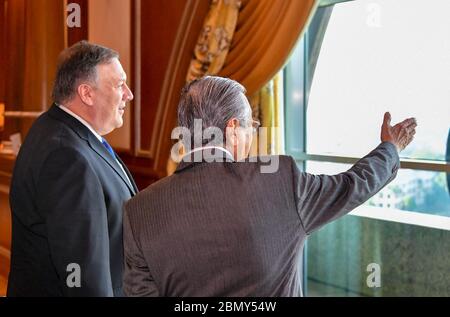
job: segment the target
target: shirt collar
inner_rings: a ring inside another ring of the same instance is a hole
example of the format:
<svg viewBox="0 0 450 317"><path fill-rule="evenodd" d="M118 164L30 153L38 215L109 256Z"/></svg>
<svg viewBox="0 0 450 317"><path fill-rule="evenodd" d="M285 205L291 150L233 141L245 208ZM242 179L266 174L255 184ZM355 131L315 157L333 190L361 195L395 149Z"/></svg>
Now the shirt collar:
<svg viewBox="0 0 450 317"><path fill-rule="evenodd" d="M91 126L91 125L82 118L70 110L66 107L62 105L57 104L58 107L76 119L89 129L94 135L102 144L103 140L102 136L97 133Z"/></svg>
<svg viewBox="0 0 450 317"><path fill-rule="evenodd" d="M199 147L194 149L190 151L184 155L183 156L183 157L191 154L195 152L211 149L217 149L224 152L232 159L233 159L233 156L230 151L223 147L215 146L206 146L202 147Z"/></svg>

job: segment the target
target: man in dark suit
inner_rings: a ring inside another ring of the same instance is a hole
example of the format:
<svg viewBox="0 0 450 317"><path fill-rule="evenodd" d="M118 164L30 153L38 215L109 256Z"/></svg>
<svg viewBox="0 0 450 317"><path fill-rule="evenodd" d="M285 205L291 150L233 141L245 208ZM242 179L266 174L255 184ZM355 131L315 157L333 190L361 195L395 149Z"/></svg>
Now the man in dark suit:
<svg viewBox="0 0 450 317"><path fill-rule="evenodd" d="M126 84L126 76L115 51L101 46L81 42L61 52L53 92L55 104L34 122L20 150L16 163L11 184L10 201L12 212L12 239L11 268L8 284L8 296L121 296L123 266L122 205L138 191L129 171L102 136L123 125L124 105L134 97Z"/></svg>
<svg viewBox="0 0 450 317"><path fill-rule="evenodd" d="M183 91L178 111L178 118L183 134L183 142L188 151L179 165L175 174L152 185L125 204L124 221L124 254L125 259L124 292L130 296L301 296L301 258L304 241L309 234L323 225L347 213L376 193L394 177L399 166L398 150L402 149L411 141L415 131L415 119L408 119L391 128L388 112L382 127L381 144L346 172L333 176L307 174L299 171L293 159L288 156L273 156L256 161L246 160L252 140L252 125L251 110L241 85L232 80L216 77L206 77L188 85ZM211 128L215 129L215 136L226 133L225 141L215 137L206 146L192 135L197 126L199 132L212 137ZM275 168L263 169L271 160ZM198 144L189 152L192 141ZM203 119L198 124L195 119Z"/></svg>

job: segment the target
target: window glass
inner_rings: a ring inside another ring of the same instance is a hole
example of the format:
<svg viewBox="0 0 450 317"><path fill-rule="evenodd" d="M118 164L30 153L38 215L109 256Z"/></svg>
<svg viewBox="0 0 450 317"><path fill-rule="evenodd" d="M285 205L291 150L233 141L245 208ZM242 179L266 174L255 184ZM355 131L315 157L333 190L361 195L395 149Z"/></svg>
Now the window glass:
<svg viewBox="0 0 450 317"><path fill-rule="evenodd" d="M410 116L415 116L419 124L414 142L400 155L404 158L445 160L445 153L450 123L450 20L448 16L450 9L450 0L436 0L431 2L420 0L384 0L374 1L358 0L335 5L326 31L315 71L308 103L307 118L307 153L331 155L354 156L362 156L379 143L380 127L384 111L391 111L394 123Z"/></svg>
<svg viewBox="0 0 450 317"><path fill-rule="evenodd" d="M423 171L404 169L400 169L397 174L396 178L382 190L367 201L364 206L377 207L384 209L384 213L388 211L393 212L399 210L416 212L450 217L450 195L448 191L446 180L446 173L442 172ZM306 161L306 171L315 174L324 174L333 175L347 170L352 166L345 164L322 162Z"/></svg>

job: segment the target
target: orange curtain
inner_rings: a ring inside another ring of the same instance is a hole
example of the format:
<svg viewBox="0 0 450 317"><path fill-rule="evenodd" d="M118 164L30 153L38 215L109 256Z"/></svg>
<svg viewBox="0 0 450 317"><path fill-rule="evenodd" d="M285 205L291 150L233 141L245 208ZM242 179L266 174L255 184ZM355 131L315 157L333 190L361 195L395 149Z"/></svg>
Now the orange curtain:
<svg viewBox="0 0 450 317"><path fill-rule="evenodd" d="M239 11L241 4L241 0L212 0L210 4L210 9L204 21L203 26L196 45L194 53L194 57L191 61L186 80L188 82L206 75L217 75L222 68L228 53L237 24Z"/></svg>
<svg viewBox="0 0 450 317"><path fill-rule="evenodd" d="M203 28L199 37L187 76L187 81L207 75L217 75L231 78L238 81L246 87L248 96L252 96L271 80L287 61L290 54L317 6L317 0L212 0L209 11L205 19Z"/></svg>
<svg viewBox="0 0 450 317"><path fill-rule="evenodd" d="M317 1L313 0L243 0L242 5L232 43L224 64L218 75L224 77L228 77L238 81L246 87L248 96L251 96L271 80L287 61L290 54L317 6Z"/></svg>
<svg viewBox="0 0 450 317"><path fill-rule="evenodd" d="M290 54L315 11L318 1L314 0L211 0L209 12L205 18L203 28L199 36L186 78L187 82L205 75L216 75L233 79L244 85L251 103L255 117L259 117L265 126L283 128L279 121L281 104L279 84L280 80L275 76L282 68L287 61ZM282 137L278 130L269 134L267 145L263 145L263 153L282 153ZM176 165L169 157L167 171L169 175L174 171Z"/></svg>
<svg viewBox="0 0 450 317"><path fill-rule="evenodd" d="M238 19L239 10L241 6L241 0L211 0L209 10L206 16L194 50L194 56L191 61L189 67L186 77L186 82L208 75L217 75L222 68L227 56L236 27ZM166 166L166 171L169 176L175 171L177 164L169 155ZM179 146L178 159L184 154L184 150L180 142Z"/></svg>

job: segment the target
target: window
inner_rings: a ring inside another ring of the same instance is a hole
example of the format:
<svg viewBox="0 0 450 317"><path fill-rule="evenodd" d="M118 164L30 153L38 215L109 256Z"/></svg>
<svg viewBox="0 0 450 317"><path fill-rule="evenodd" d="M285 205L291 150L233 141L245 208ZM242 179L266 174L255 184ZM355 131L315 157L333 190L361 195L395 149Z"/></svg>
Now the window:
<svg viewBox="0 0 450 317"><path fill-rule="evenodd" d="M310 77L310 87L304 112L306 127L304 152L297 158L308 161L343 163L353 163L360 157L366 154L379 143L380 127L384 111L390 111L395 122L410 116L415 116L419 123L415 140L400 154L403 168L395 181L366 204L374 206L446 216L450 216L450 198L446 176L450 171L449 164L445 162L450 123L450 21L447 17L450 7L450 1L440 0L425 6L423 0L378 0L358 0L338 4L334 6L324 33L314 72ZM330 173L336 173L340 169L333 169Z"/></svg>
<svg viewBox="0 0 450 317"><path fill-rule="evenodd" d="M307 31L297 47L285 69L286 139L286 153L294 156L300 168L313 174L334 174L344 171L378 144L383 112L390 111L395 122L409 116L415 116L419 123L415 140L406 150L400 153L401 167L395 180L367 202L348 215L311 235L306 248L305 282L307 295L394 296L450 296L450 278L447 273L450 251L444 245L450 245L449 143L450 115L450 20L447 16L450 11L450 1L436 0L432 4L425 0L355 0L319 7ZM382 270L382 286L373 288L366 284L367 268L370 263L378 263ZM320 1L324 3L335 3L340 1Z"/></svg>
<svg viewBox="0 0 450 317"><path fill-rule="evenodd" d="M378 143L380 121L384 112L389 110L396 120L415 114L419 124L415 141L401 154L402 158L409 158L429 160L444 160L450 123L450 20L448 16L450 9L450 2L445 0L434 1L433 5L425 4L423 0L354 1L336 5L329 21L315 71L309 98L307 117L308 127L308 152L318 154L352 156L362 156ZM333 142L327 142L332 137Z"/></svg>
<svg viewBox="0 0 450 317"><path fill-rule="evenodd" d="M400 169L397 174L397 177L381 191L366 202L363 206L356 209L352 214L359 215L370 216L371 218L389 220L443 229L444 230L450 230L450 218L446 219L431 216L423 223L424 217L415 213L420 213L431 215L450 217L450 196L448 192L446 180L446 173L442 172L427 171L407 169ZM332 175L348 170L352 165L339 163L307 161L306 166L307 172L315 174L328 174ZM377 207L377 209L367 208L368 207Z"/></svg>

